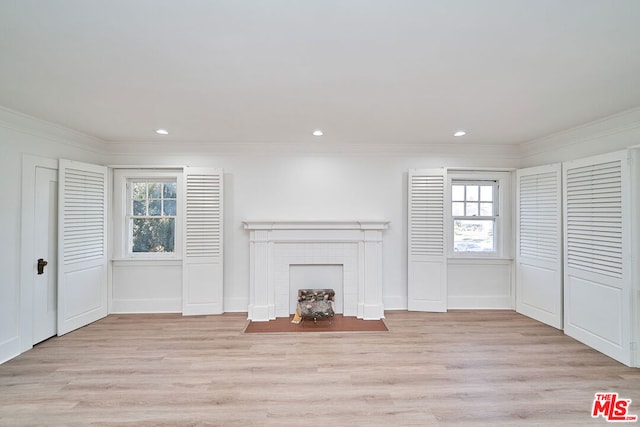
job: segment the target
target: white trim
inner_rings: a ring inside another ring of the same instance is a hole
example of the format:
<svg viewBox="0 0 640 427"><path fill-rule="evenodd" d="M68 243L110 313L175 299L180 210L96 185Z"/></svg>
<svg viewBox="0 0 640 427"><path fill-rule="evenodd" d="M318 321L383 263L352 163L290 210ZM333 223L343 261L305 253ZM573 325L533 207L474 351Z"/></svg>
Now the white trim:
<svg viewBox="0 0 640 427"><path fill-rule="evenodd" d="M452 172L456 172L454 173L461 172L515 172L518 168L486 168L478 167L480 168L475 167L471 168L467 167L447 167L447 172L451 173Z"/></svg>
<svg viewBox="0 0 640 427"><path fill-rule="evenodd" d="M235 155L258 156L272 155L282 157L305 155L314 156L323 156L328 155L366 157L418 157L424 157L426 152L431 157L454 157L495 162L497 164L506 162L517 163L521 157L519 144L474 144L426 143L422 142L414 143L406 143L395 141L391 141L387 143L369 143L342 141L333 143L329 142L302 144L298 142L274 142L267 144L259 142L233 141L234 142L216 141L197 142L193 141L185 141L178 144L168 141L108 141L109 153L115 156L147 155L152 149L154 153L166 155Z"/></svg>
<svg viewBox="0 0 640 427"><path fill-rule="evenodd" d="M547 153L556 152L593 141L609 139L609 148L605 150L598 148L599 152L606 153L612 150L617 150L635 145L637 138L640 133L640 107L636 107L594 121L543 137L520 143L520 159L523 163L528 164L527 159ZM630 142L625 146L611 146L611 139L620 136L620 142L624 145L626 140ZM576 152L584 154L584 151L576 150ZM571 160L567 157L558 160ZM603 142L602 147L608 147Z"/></svg>
<svg viewBox="0 0 640 427"><path fill-rule="evenodd" d="M144 299L128 299L124 300L114 299L112 301L112 314L126 314L149 313L181 313L182 305L182 298Z"/></svg>
<svg viewBox="0 0 640 427"><path fill-rule="evenodd" d="M326 220L316 221L312 220L306 221L295 221L251 220L243 221L244 229L251 230L343 230L360 230L371 229L382 230L388 228L389 221L379 220L359 220L353 221L331 220Z"/></svg>
<svg viewBox="0 0 640 427"><path fill-rule="evenodd" d="M121 169L142 170L146 170L170 171L172 170L179 171L183 171L186 165L165 165L161 166L153 165L108 165L106 166L112 169Z"/></svg>
<svg viewBox="0 0 640 427"><path fill-rule="evenodd" d="M150 259L128 258L120 258L118 259L112 259L111 261L113 266L117 267L124 266L129 266L133 265L143 267L156 267L160 266L167 267L182 267L182 258L174 259Z"/></svg>
<svg viewBox="0 0 640 427"><path fill-rule="evenodd" d="M105 141L103 140L54 123L43 120L0 106L0 126L8 128L26 134L68 146L82 149L103 155L107 155L107 146Z"/></svg>
<svg viewBox="0 0 640 427"><path fill-rule="evenodd" d="M21 340L19 336L16 336L4 341L0 343L0 364L1 364L17 356L21 353L25 351L21 349Z"/></svg>

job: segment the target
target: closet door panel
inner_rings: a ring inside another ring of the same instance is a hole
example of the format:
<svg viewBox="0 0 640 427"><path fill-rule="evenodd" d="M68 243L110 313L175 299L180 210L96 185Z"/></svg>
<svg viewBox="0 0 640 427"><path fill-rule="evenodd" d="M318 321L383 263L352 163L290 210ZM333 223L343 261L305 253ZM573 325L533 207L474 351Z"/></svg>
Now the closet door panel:
<svg viewBox="0 0 640 427"><path fill-rule="evenodd" d="M431 169L429 170L410 170L408 177L409 181L408 210L408 309L414 311L426 311L443 312L447 310L447 268L445 223L446 219L446 177L444 169Z"/></svg>
<svg viewBox="0 0 640 427"><path fill-rule="evenodd" d="M539 167L517 170L516 219L516 310L520 313L560 329L563 327L563 288L562 265L562 206L561 163Z"/></svg>
<svg viewBox="0 0 640 427"><path fill-rule="evenodd" d="M630 170L627 151L563 163L564 201L564 223L565 333L627 365L631 364L631 329L632 287L630 273L630 224Z"/></svg>

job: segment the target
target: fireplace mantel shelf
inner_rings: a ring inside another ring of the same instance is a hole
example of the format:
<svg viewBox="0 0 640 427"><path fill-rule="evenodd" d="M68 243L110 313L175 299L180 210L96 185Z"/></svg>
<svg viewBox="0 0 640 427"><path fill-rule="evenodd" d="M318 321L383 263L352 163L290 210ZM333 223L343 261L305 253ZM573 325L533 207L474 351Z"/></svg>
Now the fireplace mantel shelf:
<svg viewBox="0 0 640 427"><path fill-rule="evenodd" d="M348 221L342 220L269 220L247 220L243 222L245 229L250 230L342 230L355 230L378 229L380 230L388 228L389 221L379 220L350 220Z"/></svg>
<svg viewBox="0 0 640 427"><path fill-rule="evenodd" d="M343 295L335 297L343 298L343 308L345 316L355 316L362 319L380 319L384 317L384 309L382 301L382 232L389 227L389 221L383 220L245 220L242 225L250 232L250 303L248 309L249 319L255 321L265 321L289 315L290 276L290 265L343 265Z"/></svg>

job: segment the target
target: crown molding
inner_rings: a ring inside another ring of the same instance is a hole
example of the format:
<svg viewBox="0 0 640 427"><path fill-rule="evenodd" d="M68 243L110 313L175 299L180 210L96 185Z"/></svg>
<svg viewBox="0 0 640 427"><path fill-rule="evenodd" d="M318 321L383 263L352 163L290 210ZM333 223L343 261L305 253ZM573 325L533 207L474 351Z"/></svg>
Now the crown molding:
<svg viewBox="0 0 640 427"><path fill-rule="evenodd" d="M0 106L0 126L15 131L69 146L86 150L103 155L107 154L107 147L105 141L95 137L40 119L28 115L5 107Z"/></svg>
<svg viewBox="0 0 640 427"><path fill-rule="evenodd" d="M296 143L286 142L281 143L267 142L154 142L129 142L119 141L107 143L109 154L114 156L133 155L143 155L153 149L153 154L170 155L206 155L229 156L327 156L348 156L371 157L389 156L394 157L405 157L409 156L430 157L436 156L441 157L454 156L458 158L489 159L507 160L517 162L520 158L520 149L518 145L512 144L489 144L431 143L385 143L341 142L327 143L315 142L311 143L305 142Z"/></svg>
<svg viewBox="0 0 640 427"><path fill-rule="evenodd" d="M568 149L575 145L593 142L604 142L608 139L615 139L623 144L628 140L628 146L635 144L640 140L640 107L636 107L588 123L543 137L520 143L520 155L523 160L531 157L545 154L562 149Z"/></svg>

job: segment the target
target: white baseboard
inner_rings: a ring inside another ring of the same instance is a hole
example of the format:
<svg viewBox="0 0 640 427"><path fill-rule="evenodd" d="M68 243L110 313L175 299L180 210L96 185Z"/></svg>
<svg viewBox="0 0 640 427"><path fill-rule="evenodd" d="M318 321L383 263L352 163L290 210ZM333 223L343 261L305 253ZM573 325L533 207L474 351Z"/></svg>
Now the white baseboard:
<svg viewBox="0 0 640 427"><path fill-rule="evenodd" d="M479 296L450 297L448 297L447 309L496 309L515 310L515 306L510 296L497 296L493 297Z"/></svg>
<svg viewBox="0 0 640 427"><path fill-rule="evenodd" d="M114 299L111 303L111 309L110 314L148 313L182 313L182 300L178 298L176 299L147 299L125 300L120 300Z"/></svg>
<svg viewBox="0 0 640 427"><path fill-rule="evenodd" d="M230 298L224 298L224 312L247 312L248 308L249 302L247 298L235 297Z"/></svg>
<svg viewBox="0 0 640 427"><path fill-rule="evenodd" d="M20 341L19 337L14 337L1 343L0 344L0 364L1 364L21 354L20 349Z"/></svg>
<svg viewBox="0 0 640 427"><path fill-rule="evenodd" d="M384 310L408 310L407 296L383 296Z"/></svg>

